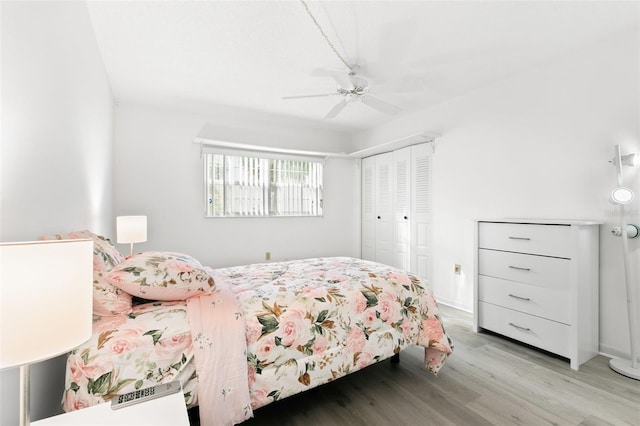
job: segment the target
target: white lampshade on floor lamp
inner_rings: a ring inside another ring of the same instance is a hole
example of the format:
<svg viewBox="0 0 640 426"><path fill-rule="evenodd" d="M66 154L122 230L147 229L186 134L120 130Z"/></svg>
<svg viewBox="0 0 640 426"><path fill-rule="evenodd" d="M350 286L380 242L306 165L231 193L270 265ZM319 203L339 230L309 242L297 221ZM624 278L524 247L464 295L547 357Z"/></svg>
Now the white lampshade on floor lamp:
<svg viewBox="0 0 640 426"><path fill-rule="evenodd" d="M117 242L123 244L130 244L130 255L133 255L133 243L147 242L147 216L119 216L116 218L117 238Z"/></svg>
<svg viewBox="0 0 640 426"><path fill-rule="evenodd" d="M635 195L631 189L623 186L623 179L622 166L628 166L635 167L640 165L640 153L621 155L620 148L617 144L614 149L614 158L611 162L616 166L617 174L617 183L618 187L613 190L610 197L611 202L618 205L619 210L620 234L622 241L624 274L631 349L630 359L615 358L610 360L610 368L618 373L640 381L640 363L638 363L638 320L636 303L637 297L636 293L637 288L632 281L628 244L628 238L634 238L638 236L638 225L627 224L625 205L632 202Z"/></svg>
<svg viewBox="0 0 640 426"><path fill-rule="evenodd" d="M30 421L29 392L29 365L66 353L88 340L92 336L93 266L93 240L56 240L12 243L0 243L0 369L20 367L20 425L28 425Z"/></svg>

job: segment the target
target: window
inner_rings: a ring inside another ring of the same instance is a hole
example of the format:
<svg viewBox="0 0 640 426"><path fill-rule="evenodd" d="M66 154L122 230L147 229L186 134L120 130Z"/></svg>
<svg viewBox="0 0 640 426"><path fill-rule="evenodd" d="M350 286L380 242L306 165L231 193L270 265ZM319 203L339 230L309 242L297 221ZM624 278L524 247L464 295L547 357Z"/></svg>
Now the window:
<svg viewBox="0 0 640 426"><path fill-rule="evenodd" d="M317 160L290 158L270 158L265 154L240 155L214 152L204 152L204 159L206 217L253 217L276 216L322 216L323 164Z"/></svg>

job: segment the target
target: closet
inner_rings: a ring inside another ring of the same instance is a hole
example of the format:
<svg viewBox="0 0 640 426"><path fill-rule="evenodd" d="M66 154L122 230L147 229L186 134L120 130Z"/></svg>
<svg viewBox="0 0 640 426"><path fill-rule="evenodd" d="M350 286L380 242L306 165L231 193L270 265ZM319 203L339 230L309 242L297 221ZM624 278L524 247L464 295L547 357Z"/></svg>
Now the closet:
<svg viewBox="0 0 640 426"><path fill-rule="evenodd" d="M361 213L362 233L362 258L394 266L412 273L423 279L429 279L431 274L431 181L432 148L428 142L361 159L362 199Z"/></svg>

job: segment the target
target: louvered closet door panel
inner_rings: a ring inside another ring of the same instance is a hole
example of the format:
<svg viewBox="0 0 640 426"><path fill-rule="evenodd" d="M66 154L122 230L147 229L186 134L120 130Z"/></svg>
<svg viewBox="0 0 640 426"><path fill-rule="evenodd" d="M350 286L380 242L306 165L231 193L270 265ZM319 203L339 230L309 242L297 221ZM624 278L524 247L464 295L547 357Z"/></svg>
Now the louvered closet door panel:
<svg viewBox="0 0 640 426"><path fill-rule="evenodd" d="M374 178L375 172L375 157L370 157L362 159L361 166L361 195L362 199L361 216L361 257L366 260L375 260L375 228L376 224L375 205L375 182Z"/></svg>
<svg viewBox="0 0 640 426"><path fill-rule="evenodd" d="M409 270L422 279L430 280L432 276L432 235L432 154L431 147L427 144L411 146L411 212L409 217L410 223L410 266Z"/></svg>
<svg viewBox="0 0 640 426"><path fill-rule="evenodd" d="M408 270L410 263L410 231L409 220L411 200L410 196L411 184L411 148L407 147L393 152L394 182L394 213L393 218L394 222L395 258L394 266L404 270Z"/></svg>
<svg viewBox="0 0 640 426"><path fill-rule="evenodd" d="M394 251L393 212L393 153L379 154L375 158L375 190L376 198L375 202L376 208L375 242L376 252L376 261L382 263L389 265L393 265L394 261L393 249Z"/></svg>

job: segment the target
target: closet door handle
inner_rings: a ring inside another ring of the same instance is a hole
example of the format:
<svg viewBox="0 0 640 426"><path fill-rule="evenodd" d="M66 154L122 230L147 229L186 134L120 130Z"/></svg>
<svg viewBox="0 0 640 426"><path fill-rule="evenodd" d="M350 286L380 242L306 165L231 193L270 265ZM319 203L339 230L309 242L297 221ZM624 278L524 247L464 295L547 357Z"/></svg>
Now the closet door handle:
<svg viewBox="0 0 640 426"><path fill-rule="evenodd" d="M530 298L518 296L513 294L509 294L508 296L514 298L525 301L529 301L531 300Z"/></svg>
<svg viewBox="0 0 640 426"><path fill-rule="evenodd" d="M518 237L510 236L507 238L517 240L524 240L528 241L532 239L528 237Z"/></svg>
<svg viewBox="0 0 640 426"><path fill-rule="evenodd" d="M408 216L404 216L404 220L407 220L408 218Z"/></svg>
<svg viewBox="0 0 640 426"><path fill-rule="evenodd" d="M381 216L377 216L377 219L381 219Z"/></svg>
<svg viewBox="0 0 640 426"><path fill-rule="evenodd" d="M532 330L529 328L523 327L510 322L509 325L515 328L524 331L529 332Z"/></svg>
<svg viewBox="0 0 640 426"><path fill-rule="evenodd" d="M510 264L509 268L519 270L525 271L529 271L532 269L528 268L515 266L511 266Z"/></svg>

